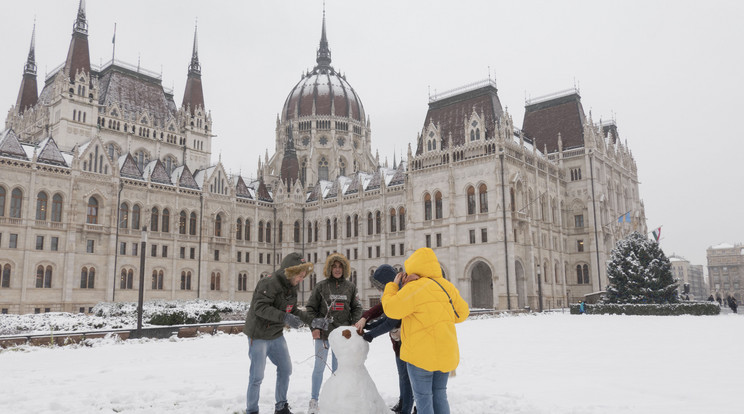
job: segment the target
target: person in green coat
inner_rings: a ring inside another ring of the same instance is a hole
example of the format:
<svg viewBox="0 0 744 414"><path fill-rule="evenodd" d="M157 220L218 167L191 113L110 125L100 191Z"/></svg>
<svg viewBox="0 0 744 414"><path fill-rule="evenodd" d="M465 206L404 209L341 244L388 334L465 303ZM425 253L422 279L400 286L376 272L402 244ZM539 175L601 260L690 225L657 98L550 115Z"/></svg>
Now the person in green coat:
<svg viewBox="0 0 744 414"><path fill-rule="evenodd" d="M267 357L277 368L277 374L275 394L275 414L291 414L287 401L287 394L292 365L286 341L283 335L284 325L298 329L304 322L319 330L327 329L328 325L326 320L322 318L313 319L312 315L297 308L297 286L313 269L313 263L306 263L300 253L291 253L284 258L279 269L270 276L259 280L254 292L246 319L244 330L249 342L249 357L251 361L249 372L249 383L247 391L247 414L258 414L260 389L264 375Z"/></svg>
<svg viewBox="0 0 744 414"><path fill-rule="evenodd" d="M323 272L325 279L316 284L306 306L308 312L315 318L322 318L329 323L328 330L312 329L316 357L312 377L311 399L309 405L308 414L316 414L318 409L318 399L328 354L328 334L338 326L350 326L360 319L363 311L358 295L356 284L349 280L350 272L350 264L347 258L341 253L333 253L327 257ZM337 361L336 356L332 354L332 373L337 369Z"/></svg>

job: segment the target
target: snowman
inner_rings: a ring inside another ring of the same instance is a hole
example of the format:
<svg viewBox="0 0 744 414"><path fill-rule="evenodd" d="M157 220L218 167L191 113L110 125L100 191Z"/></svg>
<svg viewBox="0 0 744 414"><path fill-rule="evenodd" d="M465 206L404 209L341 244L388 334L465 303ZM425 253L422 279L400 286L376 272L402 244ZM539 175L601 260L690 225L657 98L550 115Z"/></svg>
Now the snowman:
<svg viewBox="0 0 744 414"><path fill-rule="evenodd" d="M338 361L338 366L335 372L324 384L319 397L319 413L324 414L388 414L390 411L378 391L371 377L364 364L369 350L369 343L362 338L353 326L339 326L329 334L329 344Z"/></svg>

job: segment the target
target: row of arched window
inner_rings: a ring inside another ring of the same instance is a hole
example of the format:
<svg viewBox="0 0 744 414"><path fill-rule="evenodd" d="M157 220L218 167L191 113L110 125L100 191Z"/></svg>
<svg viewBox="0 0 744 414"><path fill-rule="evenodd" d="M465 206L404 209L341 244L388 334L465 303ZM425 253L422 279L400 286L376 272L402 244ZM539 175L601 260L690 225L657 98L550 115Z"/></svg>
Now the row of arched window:
<svg viewBox="0 0 744 414"><path fill-rule="evenodd" d="M0 217L7 216L11 218L22 218L23 192L20 188L15 188L8 193L5 187L0 186ZM46 193L43 192L39 195L43 195L45 201L44 208L44 214L46 214L46 201L48 198ZM9 204L9 208L6 214L6 204ZM60 197L60 216L61 214L61 195ZM8 199L8 195L10 195L9 201Z"/></svg>
<svg viewBox="0 0 744 414"><path fill-rule="evenodd" d="M476 196L476 191L474 186L468 186L466 190L467 198L467 214L472 215L477 213L488 213L487 185L483 184L478 185L477 199ZM433 195L428 192L424 193L424 220L443 219L443 199L441 191L435 191Z"/></svg>
<svg viewBox="0 0 744 414"><path fill-rule="evenodd" d="M405 231L405 207L389 209L389 232ZM383 225L382 212L378 210L376 212L367 212L367 235L381 234L383 230ZM345 216L345 238L359 237L359 214ZM339 223L337 218L327 218L325 222L325 241L339 239ZM319 235L321 226L321 221L307 222L307 243L316 242L320 239ZM299 243L301 238L300 233L301 229L299 220L294 222L294 242Z"/></svg>

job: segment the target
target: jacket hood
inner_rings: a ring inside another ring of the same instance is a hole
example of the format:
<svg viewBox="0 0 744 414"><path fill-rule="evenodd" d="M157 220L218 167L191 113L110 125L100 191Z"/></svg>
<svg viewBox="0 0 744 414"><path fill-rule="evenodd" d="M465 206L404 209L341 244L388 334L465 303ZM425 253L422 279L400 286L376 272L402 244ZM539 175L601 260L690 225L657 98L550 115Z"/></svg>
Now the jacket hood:
<svg viewBox="0 0 744 414"><path fill-rule="evenodd" d="M306 262L300 253L293 252L286 256L282 261L280 267L279 271L284 271L284 274L289 281L304 270L306 270L309 275L313 270L313 264Z"/></svg>
<svg viewBox="0 0 744 414"><path fill-rule="evenodd" d="M341 278L348 279L350 274L350 264L347 258L343 254L339 253L333 253L326 260L323 272L324 275L327 279L332 277L331 270L332 266L335 261L339 261L343 267L343 274Z"/></svg>
<svg viewBox="0 0 744 414"><path fill-rule="evenodd" d="M404 263L405 270L407 274L415 274L421 277L436 278L441 278L442 274L441 267L435 254L431 248L418 248Z"/></svg>

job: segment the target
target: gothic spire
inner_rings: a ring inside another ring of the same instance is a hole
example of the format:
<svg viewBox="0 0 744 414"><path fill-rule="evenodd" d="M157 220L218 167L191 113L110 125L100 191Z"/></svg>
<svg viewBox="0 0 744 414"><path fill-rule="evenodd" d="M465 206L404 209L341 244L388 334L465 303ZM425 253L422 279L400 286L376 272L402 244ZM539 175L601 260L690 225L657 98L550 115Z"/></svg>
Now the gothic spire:
<svg viewBox="0 0 744 414"><path fill-rule="evenodd" d="M288 129L288 138L285 145L284 154L281 167L281 178L289 190L292 184L298 179L299 173L299 163L294 144L291 126Z"/></svg>
<svg viewBox="0 0 744 414"><path fill-rule="evenodd" d="M200 75L201 71L198 55L198 45L197 28L196 24L195 27L193 45L191 62L189 68L189 74L193 73L199 75Z"/></svg>
<svg viewBox="0 0 744 414"><path fill-rule="evenodd" d="M80 71L90 74L90 62L88 40L88 29L85 11L85 0L80 0L76 21L73 26L73 30L72 37L64 69L72 79Z"/></svg>
<svg viewBox="0 0 744 414"><path fill-rule="evenodd" d="M74 33L79 33L87 35L88 31L87 30L87 22L85 8L85 0L80 0L76 22L74 23L73 30Z"/></svg>
<svg viewBox="0 0 744 414"><path fill-rule="evenodd" d="M322 25L322 30L320 42L316 60L317 64L317 67L324 68L330 68L331 60L331 52L328 46L328 43L326 35L325 10L325 7L324 5Z"/></svg>
<svg viewBox="0 0 744 414"><path fill-rule="evenodd" d="M191 61L189 67L182 105L183 108L190 108L190 112L193 116L197 107L204 107L204 99L201 78L201 69L198 56L198 45L197 28L195 24L194 38Z"/></svg>
<svg viewBox="0 0 744 414"><path fill-rule="evenodd" d="M27 108L35 106L38 100L37 80L36 75L37 76L35 58L35 22L34 24L29 52L26 64L25 63L21 87L20 88L16 106L18 113L22 114Z"/></svg>

